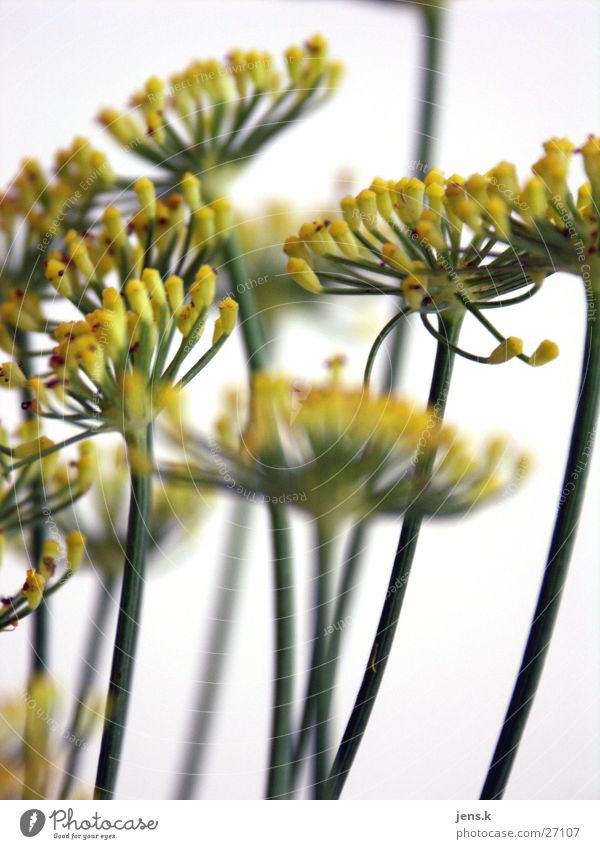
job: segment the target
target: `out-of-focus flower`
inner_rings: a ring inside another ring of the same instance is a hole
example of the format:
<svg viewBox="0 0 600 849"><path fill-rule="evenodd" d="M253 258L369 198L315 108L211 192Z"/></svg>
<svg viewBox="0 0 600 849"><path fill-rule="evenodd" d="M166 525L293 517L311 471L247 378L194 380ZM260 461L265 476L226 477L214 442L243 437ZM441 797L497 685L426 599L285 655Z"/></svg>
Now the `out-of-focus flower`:
<svg viewBox="0 0 600 849"><path fill-rule="evenodd" d="M167 83L157 77L151 77L142 90L131 96L132 111L124 112L110 108L101 109L99 118L110 134L128 150L159 166L163 171L166 186L177 183L180 175L187 171L202 177L210 198L221 194L229 181L265 144L291 124L322 103L338 86L343 71L341 63L329 59L327 41L322 35L315 35L302 46L292 46L285 52L283 76L270 53L256 50L233 49L224 62L214 59L196 60L181 72L173 75Z"/></svg>
<svg viewBox="0 0 600 849"><path fill-rule="evenodd" d="M77 136L69 147L58 151L53 172L49 173L33 158L24 159L17 175L0 195L0 301L4 301L8 293L21 290L30 301L44 288L43 259L56 243L70 228L82 226L85 213L99 194L115 186L115 175L105 154L92 148L89 140Z"/></svg>
<svg viewBox="0 0 600 849"><path fill-rule="evenodd" d="M230 414L220 420L221 447L197 439L185 440L198 464L188 471L196 480L212 482L248 499L260 494L262 498L301 507L320 519L334 522L349 516L362 519L377 513L401 514L408 510L427 515L445 515L465 511L511 489L523 476L529 461L505 440L493 439L480 448L473 448L467 439L453 428L439 425L434 412L405 400L342 386L335 380L317 387L264 373L254 377L248 421L240 430ZM426 454L435 460L432 475L419 476ZM184 469L176 474L184 480Z"/></svg>
<svg viewBox="0 0 600 849"><path fill-rule="evenodd" d="M32 676L27 687L20 691L16 691L2 701L0 707L0 800L28 798L55 798L55 784L61 777L60 765L63 745L68 742L83 746L83 740L70 740L65 733L57 734L61 714L60 703L55 687L47 675L38 673ZM78 787L70 796L77 799L82 793Z"/></svg>

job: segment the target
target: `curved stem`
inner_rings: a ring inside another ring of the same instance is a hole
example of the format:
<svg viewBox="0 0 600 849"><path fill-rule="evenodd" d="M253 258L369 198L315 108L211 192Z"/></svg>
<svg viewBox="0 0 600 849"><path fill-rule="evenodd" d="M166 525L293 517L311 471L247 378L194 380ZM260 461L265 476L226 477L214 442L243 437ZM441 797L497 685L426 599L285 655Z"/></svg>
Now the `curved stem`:
<svg viewBox="0 0 600 849"><path fill-rule="evenodd" d="M366 729L383 677L393 642L413 562L422 521L420 516L407 515L403 522L387 592L369 659L360 688L330 774L330 798L339 798ZM440 341L438 345L428 401L436 422L440 422L444 416L449 384L455 357L452 348ZM440 329L451 346L458 337L462 317L451 315L445 318L442 313L440 317ZM415 475L421 479L429 475L434 460L433 451L423 455L415 467Z"/></svg>
<svg viewBox="0 0 600 849"><path fill-rule="evenodd" d="M58 798L64 800L68 798L77 775L77 769L85 740L86 727L85 722L86 709L89 704L97 669L102 644L101 640L105 632L112 599L115 580L112 576L106 580L102 579L97 589L97 596L92 613L88 638L84 654L80 680L75 699L75 706L67 737L70 748L65 768L63 781Z"/></svg>
<svg viewBox="0 0 600 849"><path fill-rule="evenodd" d="M377 355L383 343L389 334L394 331L398 324L406 319L411 311L410 306L399 311L382 329L376 338L370 350L365 368L363 379L364 386L368 388L370 383L372 372ZM389 389L393 388L390 385Z"/></svg>
<svg viewBox="0 0 600 849"><path fill-rule="evenodd" d="M149 535L151 499L151 474L139 472L132 466L131 473L131 492L123 578L117 627L106 707L103 733L97 771L94 798L100 800L113 798L121 756L132 684L140 620L146 556ZM140 445L146 455L151 454L151 431L150 426Z"/></svg>
<svg viewBox="0 0 600 849"><path fill-rule="evenodd" d="M481 799L502 799L538 688L558 613L563 589L565 584L584 498L598 413L600 390L600 331L594 327L600 307L600 295L596 290L588 302L587 328L578 403L574 419L568 456L558 510L544 574L522 661L501 731L481 794Z"/></svg>
<svg viewBox="0 0 600 849"><path fill-rule="evenodd" d="M187 800L196 798L202 768L213 723L225 673L230 641L232 634L242 575L243 554L248 534L248 507L243 501L236 505L232 521L232 529L221 573L207 647L202 653L202 662L193 709L192 721L174 798Z"/></svg>
<svg viewBox="0 0 600 849"><path fill-rule="evenodd" d="M267 799L283 799L290 798L291 787L292 731L294 684L294 633L293 624L294 610L292 565L289 530L284 511L272 506L270 512L272 534L275 599L275 657L271 738L267 790Z"/></svg>

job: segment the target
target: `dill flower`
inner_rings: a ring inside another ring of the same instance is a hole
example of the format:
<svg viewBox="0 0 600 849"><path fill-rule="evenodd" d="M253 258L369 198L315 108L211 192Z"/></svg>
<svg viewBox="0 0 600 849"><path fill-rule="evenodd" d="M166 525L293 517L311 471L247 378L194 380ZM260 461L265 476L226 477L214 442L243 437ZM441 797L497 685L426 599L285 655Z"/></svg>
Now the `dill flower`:
<svg viewBox="0 0 600 849"><path fill-rule="evenodd" d="M88 492L93 482L91 471L95 448L88 440L78 443L77 458L64 459L64 451L59 450L62 446L43 434L39 420L34 419L23 423L17 430L17 440L10 446L6 430L0 427L0 524L3 538L19 533L39 519L39 507L34 504L32 491L35 486L41 486L44 494L43 509L54 516ZM1 373L5 366L0 366Z"/></svg>
<svg viewBox="0 0 600 849"><path fill-rule="evenodd" d="M502 334L483 312L523 302L537 293L548 275L558 270L579 274L587 285L597 272L600 141L592 136L579 150L570 140L553 138L544 144L545 154L532 167L533 176L520 183L514 164L503 161L485 173L463 177L455 173L447 178L437 169L430 170L422 181L414 177L395 180L374 179L368 188L342 199L340 219L319 219L305 224L283 244L288 258L287 271L297 284L314 294L393 295L400 299L403 314L418 313L427 330L439 341L442 335L432 324L429 316L446 312L473 315L493 336L497 344L488 355L475 355L453 346L455 352L480 363L497 364L516 357L533 366L543 365L558 356L558 346L545 339L529 357L523 352L523 340ZM568 173L573 153L581 154L588 181L579 188L576 199L568 187Z"/></svg>
<svg viewBox="0 0 600 849"><path fill-rule="evenodd" d="M121 430L127 438L142 431L164 407L174 411L179 391L210 361L234 329L238 306L230 297L221 301L212 342L203 357L178 378L180 369L201 338L215 296L216 274L206 261L221 236L214 231L199 238L191 216L188 222L181 196L172 196L163 222L161 205L151 181L141 178L136 185L141 207L127 227L120 212L111 206L105 210L99 231L67 232L63 251L52 251L46 260L45 275L51 286L79 312L79 318L51 323L37 313L30 327L52 340L47 370L26 379L15 362L4 365L7 385L27 390L34 396L29 408L32 413L91 429ZM228 206L214 202L208 209L226 218ZM170 350L177 337L180 342L173 355Z"/></svg>
<svg viewBox="0 0 600 849"><path fill-rule="evenodd" d="M511 489L524 475L529 461L502 439L493 439L481 447L475 447L452 427L438 425L434 412L402 399L343 386L335 380L315 387L263 372L254 376L248 421L242 429L237 427L234 415L229 411L219 422L220 445L208 444L197 438L185 440L186 451L197 452L197 468L191 472L197 479L220 486L248 499L260 494L268 501L295 505L323 521L336 522L348 516L361 519L376 513L398 514L410 510L423 515L444 515L465 511ZM432 476L418 479L416 461L426 454L436 458Z"/></svg>
<svg viewBox="0 0 600 849"><path fill-rule="evenodd" d="M57 152L52 172L47 172L36 158L27 158L22 161L20 170L0 196L0 253L2 260L0 271L0 291L3 295L11 288L26 288L30 294L36 293L44 284L41 260L61 237L72 227L80 227L86 210L97 195L114 187L116 178L108 159L104 153L93 148L87 138L76 137L70 146Z"/></svg>
<svg viewBox="0 0 600 849"><path fill-rule="evenodd" d="M18 429L15 444L11 446L4 430L0 430L0 550L7 548L11 561L22 559L21 544L24 530L50 516L57 526L61 515L91 489L94 475L95 453L93 444L88 440L78 443L76 458L65 457L66 451L42 433L40 420L32 419L22 423ZM48 591L53 592L77 571L82 562L86 538L77 531L70 531L65 526L64 547L55 539L45 539L38 562L26 571L21 589L0 598L0 629L12 628L24 612L37 608ZM56 576L57 565L66 567L61 577ZM36 495L40 490L43 495L41 504Z"/></svg>
<svg viewBox="0 0 600 849"><path fill-rule="evenodd" d="M0 630L12 630L24 616L38 608L44 599L50 596L67 583L80 567L84 557L87 537L77 530L72 530L60 541L51 537L44 541L38 563L26 569L22 586L12 596L3 596L0 600Z"/></svg>
<svg viewBox="0 0 600 849"><path fill-rule="evenodd" d="M270 52L233 49L224 61L214 59L196 60L166 81L152 76L140 91L133 94L129 113L106 107L100 111L99 120L119 143L130 151L163 169L167 186L177 181L178 176L187 171L201 176L211 188L210 195L221 193L228 180L239 171L258 150L291 123L321 104L336 88L343 72L341 63L329 59L327 41L322 35L314 35L302 46L292 46L285 52L283 75Z"/></svg>

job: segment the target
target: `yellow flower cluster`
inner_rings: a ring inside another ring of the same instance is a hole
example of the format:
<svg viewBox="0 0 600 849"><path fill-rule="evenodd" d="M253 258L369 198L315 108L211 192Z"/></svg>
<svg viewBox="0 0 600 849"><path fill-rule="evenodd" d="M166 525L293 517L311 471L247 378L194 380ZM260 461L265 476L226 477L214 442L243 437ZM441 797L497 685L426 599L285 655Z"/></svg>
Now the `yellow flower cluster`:
<svg viewBox="0 0 600 849"><path fill-rule="evenodd" d="M176 399L174 383L179 366L200 339L215 296L216 276L211 266L201 265L187 294L181 277L172 275L164 281L156 268L143 268L139 279L131 278L125 283L123 294L113 287L102 288L100 305L77 321L61 322L52 333L56 344L50 359L51 376L43 379L33 378L25 383L37 400L36 413L45 410L56 413L56 405L78 404L80 418L89 419L96 415L113 428L128 432L143 429L162 408ZM211 346L232 333L236 321L237 305L230 297L220 303ZM57 260L50 260L47 272L51 280L60 281L67 269ZM169 365L165 365L169 344L176 330L181 334L180 348Z"/></svg>
<svg viewBox="0 0 600 849"><path fill-rule="evenodd" d="M568 172L575 146L567 139L552 138L544 145L545 153L532 167L533 175L521 185L514 165L503 161L484 174L444 176L438 169L431 169L422 180L414 177L395 180L374 179L368 188L341 200L341 218L309 221L283 243L288 259L287 272L299 285L310 292L352 295L389 294L402 297L406 312L415 311L424 316L449 311L474 313L500 343L489 356L469 358L493 364L517 356L535 366L551 361L559 353L555 344L545 339L531 357L524 355L521 339L504 337L479 315L481 310L515 304L535 295L547 275L558 269L578 273L588 280L597 268L600 139L592 137L579 149L589 181L580 187L575 201L568 187Z"/></svg>
<svg viewBox="0 0 600 849"><path fill-rule="evenodd" d="M50 372L27 378L15 361L4 364L0 379L5 386L28 390L33 397L32 412L132 434L146 427L161 409L175 403L178 391L209 361L233 330L236 322L238 303L227 297L220 304L210 349L176 384L178 371L201 337L216 293L216 273L203 259L209 257L228 226L229 206L223 200L202 206L199 181L190 175L184 179L184 195L171 197L171 209L176 219L162 216L161 203L150 180L142 178L135 184L141 207L128 229L116 207L108 207L102 217L103 225L99 233L68 231L63 250L49 253L44 275L59 295L69 300L82 314L82 318L49 325L44 319L37 300L12 290L2 307L4 348L12 352L16 344L6 325L10 321L16 328L50 333L53 344L49 361ZM181 343L169 363L170 350L177 333ZM170 266L178 272L164 277L158 269ZM189 206L189 218L176 210ZM114 277L119 286L109 284Z"/></svg>
<svg viewBox="0 0 600 849"><path fill-rule="evenodd" d="M340 63L329 59L327 41L322 35L315 35L302 46L291 46L284 55L285 77L281 75L272 54L257 50L233 50L223 62L216 59L196 60L166 81L152 76L141 90L131 97L132 112L124 112L111 108L102 109L98 118L116 140L133 152L175 174L190 170L222 189L224 181L242 166L253 153L292 121L317 104L337 87L343 71Z"/></svg>
<svg viewBox="0 0 600 849"><path fill-rule="evenodd" d="M0 538L21 532L36 518L37 508L32 499L32 488L39 483L44 489L44 504L48 515L54 514L87 492L93 484L95 456L93 444L88 440L78 443L78 458L65 461L61 446L42 433L40 419L31 419L20 423L16 435L16 444L11 445L6 428L0 427L0 525L2 529ZM7 365L12 368L14 364L2 364L0 368L0 381L7 370Z"/></svg>
<svg viewBox="0 0 600 849"><path fill-rule="evenodd" d="M430 170L422 181L415 177L389 181L377 178L356 196L347 196L341 200L342 219L319 220L303 225L297 236L288 237L283 248L290 258L288 270L300 285L317 294L323 289L318 273L311 271L316 259L321 258L403 281L403 295L412 308L448 308L462 284L473 299L495 298L505 293L490 285L506 276L505 262L493 262L483 267L488 271L488 284L480 269L495 243L505 243L514 249L513 261L521 256L525 261L523 282L539 283L551 269L535 260L547 259L548 251L533 250L548 232L552 237L549 254L556 243L558 259L564 259L566 270L578 270L576 252L569 243L568 220L574 219L585 239L584 248L592 255L597 252L598 230L594 197L598 195L598 174L600 158L600 139L592 137L579 149L589 181L581 186L574 202L566 179L575 145L567 139L552 139L545 143L545 155L532 166L533 176L520 186L514 164L502 162L484 174L474 174L466 179L456 173L447 178L437 169ZM371 283L374 292L387 292L385 279L380 286ZM463 239L463 228L472 235L466 243ZM367 285L357 272L355 284ZM461 279L453 279L453 273L461 272ZM341 274L340 283L351 285Z"/></svg>
<svg viewBox="0 0 600 849"><path fill-rule="evenodd" d="M8 240L12 248L15 240L25 241L25 249L31 249L37 257L48 249L54 239L76 223L82 208L96 193L112 187L116 180L114 172L104 152L93 149L88 139L77 136L70 146L57 152L52 175L47 173L36 159L30 158L23 160L20 171L0 197L0 231ZM27 225L23 239L23 224Z"/></svg>
<svg viewBox="0 0 600 849"><path fill-rule="evenodd" d="M482 447L473 447L468 439L449 426L440 426L433 412L408 400L347 387L334 380L318 387L266 373L258 373L253 382L248 422L240 429L231 410L218 423L222 448L215 457L214 449L199 457L195 479L221 485L241 496L252 499L257 494L268 500L298 505L323 521L335 522L348 516L366 517L379 512L399 514L409 510L431 516L466 511L521 482L528 466L528 460L503 439L492 438ZM418 471L430 464L433 475L422 477Z"/></svg>

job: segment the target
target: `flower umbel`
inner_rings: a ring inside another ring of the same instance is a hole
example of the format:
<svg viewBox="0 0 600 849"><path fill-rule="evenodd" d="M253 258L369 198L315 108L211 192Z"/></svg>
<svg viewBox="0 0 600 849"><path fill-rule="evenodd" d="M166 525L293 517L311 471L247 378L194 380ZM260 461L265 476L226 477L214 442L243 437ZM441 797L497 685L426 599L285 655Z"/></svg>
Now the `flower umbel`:
<svg viewBox="0 0 600 849"><path fill-rule="evenodd" d="M80 318L51 324L37 313L35 330L49 333L54 344L49 357L49 371L26 379L15 362L2 366L2 379L11 387L27 388L34 397L29 409L37 415L63 419L76 425L122 431L126 436L142 431L163 408L174 409L178 392L209 362L233 330L238 306L230 297L220 303L215 335L207 353L179 378L178 374L186 358L199 342L215 296L216 278L214 270L204 261L218 237L214 233L197 244L192 234L193 222L187 223L183 214L162 233L150 225L160 226L159 207L152 182L141 179L136 186L143 208L134 218L129 233L118 211L111 207L104 212L101 232L86 231L83 235L70 230L65 239L65 251L51 253L46 264L46 276L51 285L79 311ZM180 342L173 355L170 347L178 335ZM169 262L181 273L169 273ZM192 258L185 264L184 259L191 252Z"/></svg>
<svg viewBox="0 0 600 849"><path fill-rule="evenodd" d="M269 500L295 504L322 520L336 521L347 516L365 518L375 513L399 514L408 510L427 515L443 515L465 511L503 492L523 476L528 461L503 440L494 439L478 450L452 428L439 425L433 412L405 400L343 386L335 381L314 387L262 372L254 377L248 421L244 428L238 429L231 413L220 420L221 446L218 450L196 438L186 441L186 445L199 445L197 479L220 484L244 497L257 492ZM415 470L417 459L426 453L437 456L432 477L419 479Z"/></svg>
<svg viewBox="0 0 600 849"><path fill-rule="evenodd" d="M196 60L181 72L173 75L168 83L157 77L150 77L142 90L133 94L131 101L133 111L126 113L110 108L101 109L99 119L118 142L139 156L160 166L165 172L164 183L171 186L186 170L198 175L220 194L228 181L264 145L290 124L316 107L338 86L342 72L341 63L329 60L327 40L316 34L301 47L292 45L285 53L283 78L271 53L255 50L232 50L224 62L216 59Z"/></svg>
<svg viewBox="0 0 600 849"><path fill-rule="evenodd" d="M484 174L444 176L438 169L431 169L422 181L416 178L387 181L377 177L367 189L341 200L341 219L316 220L301 227L298 235L288 237L283 248L288 256L288 272L299 285L311 292L349 295L390 294L400 298L404 314L418 312L427 330L439 340L440 334L431 323L429 315L449 311L472 314L495 338L497 346L486 356L472 354L456 347L456 352L480 363L497 364L516 357L537 367L557 357L558 347L545 339L531 355L525 355L521 339L504 336L483 313L522 302L538 292L546 276L556 271L576 272L589 281L591 268L597 266L600 141L593 136L579 149L589 181L581 186L575 199L566 183L574 145L566 139L551 139L544 145L545 154L533 167L533 176L521 185L513 164L503 161Z"/></svg>

